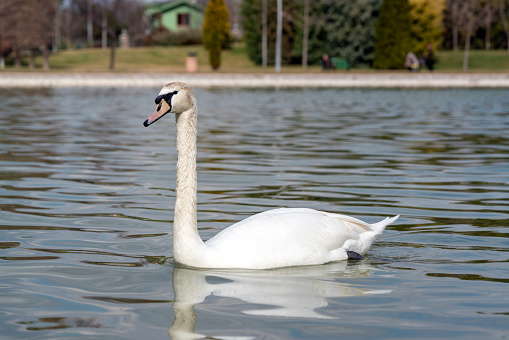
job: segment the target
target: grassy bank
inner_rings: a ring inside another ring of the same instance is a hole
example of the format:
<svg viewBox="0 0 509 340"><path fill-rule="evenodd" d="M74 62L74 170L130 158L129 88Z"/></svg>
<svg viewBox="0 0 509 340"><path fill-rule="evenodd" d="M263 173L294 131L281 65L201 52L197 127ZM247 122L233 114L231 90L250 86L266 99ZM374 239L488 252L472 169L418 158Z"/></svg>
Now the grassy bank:
<svg viewBox="0 0 509 340"><path fill-rule="evenodd" d="M189 52L196 52L198 57L199 72L212 72L209 65L207 51L201 46L177 46L173 47L143 47L127 49L117 49L115 68L115 72L185 72L185 60ZM83 72L96 72L109 71L110 50L94 49L80 49L82 50L62 51L51 56L50 62L52 71ZM273 65L266 69L255 65L248 59L245 47L240 45L222 53L222 67L217 73L239 73L243 72L254 73L268 72L273 73ZM469 72L495 71L509 72L509 53L505 51L471 51L469 63ZM463 52L442 51L437 54L437 61L436 68L438 72L462 72ZM283 66L282 71L287 73L296 72L300 73L304 72L298 64L291 66ZM36 57L36 71L40 71L42 63L42 57ZM320 66L310 66L306 72L321 72ZM26 67L16 69L8 65L7 70L31 71ZM374 71L369 69L355 70L351 72L369 72Z"/></svg>
<svg viewBox="0 0 509 340"><path fill-rule="evenodd" d="M502 71L506 72L509 71L509 53L505 50L490 51L480 50L470 51L469 66L469 71ZM463 66L463 61L464 55L463 51L454 52L452 51L440 51L437 56L437 70L452 71L461 71Z"/></svg>
<svg viewBox="0 0 509 340"><path fill-rule="evenodd" d="M116 50L115 72L185 72L185 59L191 51L197 53L198 63L198 73L212 72L208 62L208 52L201 46L150 47L142 47ZM109 71L110 50L94 49L81 49L79 50L58 52L50 57L51 71L94 72ZM265 72L268 70L252 63L248 58L244 46L234 46L233 48L222 53L222 61L220 70L214 72L225 73L238 73L242 72L257 73ZM302 72L299 65L283 67L283 72ZM39 56L36 60L36 67L39 71L43 60ZM320 66L311 66L308 72L315 72L320 70ZM269 67L271 73L274 67ZM16 70L12 67L7 68L11 70ZM19 69L26 71L26 67Z"/></svg>

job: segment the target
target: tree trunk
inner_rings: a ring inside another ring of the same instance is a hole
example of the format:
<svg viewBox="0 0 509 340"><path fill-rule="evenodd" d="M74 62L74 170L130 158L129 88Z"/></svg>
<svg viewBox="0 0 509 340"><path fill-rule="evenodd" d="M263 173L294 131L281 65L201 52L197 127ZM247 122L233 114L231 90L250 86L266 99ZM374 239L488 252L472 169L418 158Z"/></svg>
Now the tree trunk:
<svg viewBox="0 0 509 340"><path fill-rule="evenodd" d="M31 48L33 49L30 49L29 66L30 69L34 69L35 67L35 49Z"/></svg>
<svg viewBox="0 0 509 340"><path fill-rule="evenodd" d="M308 50L309 28L309 0L304 0L304 8L303 37L302 58L302 69L305 70L307 69L308 59Z"/></svg>
<svg viewBox="0 0 509 340"><path fill-rule="evenodd" d="M21 66L21 52L19 48L16 48L15 51L15 62L14 64L15 68L20 68Z"/></svg>
<svg viewBox="0 0 509 340"><path fill-rule="evenodd" d="M47 46L44 46L43 51L43 68L44 70L48 70L50 69L49 58L49 51Z"/></svg>
<svg viewBox="0 0 509 340"><path fill-rule="evenodd" d="M452 36L453 42L452 40L453 47L453 51L458 51L458 47L459 21L459 5L458 1L453 1L452 4L451 12L452 22L452 29L453 33Z"/></svg>
<svg viewBox="0 0 509 340"><path fill-rule="evenodd" d="M2 56L0 56L0 69L5 69L5 58L2 54Z"/></svg>
<svg viewBox="0 0 509 340"><path fill-rule="evenodd" d="M55 10L56 8L55 19L55 28L54 43L53 52L57 52L60 46L61 38L61 16L60 5L60 1L56 0L56 5Z"/></svg>
<svg viewBox="0 0 509 340"><path fill-rule="evenodd" d="M114 70L116 45L116 35L114 32L111 37L111 46L110 63L109 68L110 70Z"/></svg>
<svg viewBox="0 0 509 340"><path fill-rule="evenodd" d="M493 9L492 9L490 1L487 1L486 4L484 21L485 25L485 50L490 50L491 48L491 27L493 19Z"/></svg>
<svg viewBox="0 0 509 340"><path fill-rule="evenodd" d="M464 58L463 61L463 69L464 71L468 70L469 57L470 43L471 38L473 29L473 22L469 23L468 25L465 40Z"/></svg>
<svg viewBox="0 0 509 340"><path fill-rule="evenodd" d="M509 24L508 15L507 17L505 2L502 0L499 3L499 10L500 20L502 23L504 30L506 34L507 40L507 51L509 54Z"/></svg>
<svg viewBox="0 0 509 340"><path fill-rule="evenodd" d="M453 51L458 51L458 28L457 26L453 26Z"/></svg>
<svg viewBox="0 0 509 340"><path fill-rule="evenodd" d="M487 25L486 27L485 34L485 50L490 50L491 48L490 35L491 37L491 27Z"/></svg>

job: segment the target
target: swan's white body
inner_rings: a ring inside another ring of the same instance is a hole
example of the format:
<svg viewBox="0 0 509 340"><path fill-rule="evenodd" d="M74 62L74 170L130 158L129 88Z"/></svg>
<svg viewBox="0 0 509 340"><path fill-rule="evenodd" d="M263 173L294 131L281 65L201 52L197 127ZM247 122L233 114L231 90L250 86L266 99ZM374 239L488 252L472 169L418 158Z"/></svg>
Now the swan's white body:
<svg viewBox="0 0 509 340"><path fill-rule="evenodd" d="M177 148L178 152L176 198L173 232L173 243L174 259L178 262L189 266L201 268L231 268L264 269L293 266L321 264L348 259L347 251L365 254L377 236L381 234L387 225L395 221L398 217L389 218L371 225L352 217L302 208L283 208L271 210L254 215L229 227L204 243L199 236L197 226L196 136L197 110L195 97L192 90L185 83L170 83L163 88L156 99L157 107L143 125L148 126L169 112L175 113L177 126Z"/></svg>

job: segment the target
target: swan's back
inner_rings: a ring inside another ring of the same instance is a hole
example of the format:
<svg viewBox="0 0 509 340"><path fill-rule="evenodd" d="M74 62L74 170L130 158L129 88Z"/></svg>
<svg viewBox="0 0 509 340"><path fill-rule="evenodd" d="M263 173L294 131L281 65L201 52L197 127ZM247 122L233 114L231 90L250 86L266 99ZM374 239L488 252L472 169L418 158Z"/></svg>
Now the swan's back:
<svg viewBox="0 0 509 340"><path fill-rule="evenodd" d="M334 261L347 259L346 251L354 251L364 255L374 240L392 220L386 220L372 226L360 220L348 216L301 208L280 208L257 214L235 224L219 233L205 243L208 259L214 263L220 262L222 267L229 268L236 268L240 267L258 269L302 265L320 264Z"/></svg>

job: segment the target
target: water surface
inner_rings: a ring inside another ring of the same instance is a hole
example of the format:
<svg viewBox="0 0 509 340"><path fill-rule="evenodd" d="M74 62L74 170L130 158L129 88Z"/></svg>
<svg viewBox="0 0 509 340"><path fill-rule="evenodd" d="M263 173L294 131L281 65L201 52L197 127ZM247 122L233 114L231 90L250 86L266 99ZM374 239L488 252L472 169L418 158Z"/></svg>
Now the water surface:
<svg viewBox="0 0 509 340"><path fill-rule="evenodd" d="M151 111L158 89L134 88L79 88L0 90L0 333L2 339L260 339L370 339L419 338L504 339L509 337L509 214L509 137L509 98L506 90L354 90L336 89L268 90L196 89L199 108L198 166L200 234L205 241L225 227L255 213L275 207L306 207L346 214L372 222L397 214L403 216L376 241L364 261L262 271L197 270L175 266L171 258L171 227L175 197L175 127L171 116L146 129L141 124Z"/></svg>

